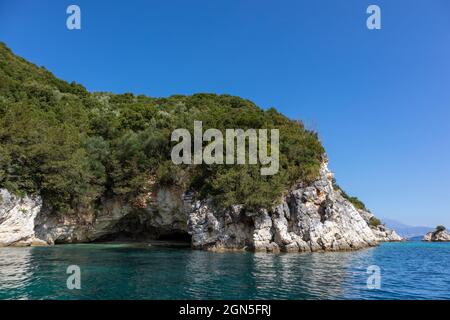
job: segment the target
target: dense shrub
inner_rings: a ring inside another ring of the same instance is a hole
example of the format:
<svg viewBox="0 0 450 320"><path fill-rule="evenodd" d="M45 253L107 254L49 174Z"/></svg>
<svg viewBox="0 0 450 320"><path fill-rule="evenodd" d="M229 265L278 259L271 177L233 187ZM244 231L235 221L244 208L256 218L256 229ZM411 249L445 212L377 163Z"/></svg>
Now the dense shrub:
<svg viewBox="0 0 450 320"><path fill-rule="evenodd" d="M376 227L382 224L380 220L379 219L375 217L371 217L369 221L369 225L372 226Z"/></svg>
<svg viewBox="0 0 450 320"><path fill-rule="evenodd" d="M366 211L370 212L370 210L368 210L363 202L356 197L354 196L350 196L337 184L335 179L333 179L333 185L334 189L340 192L343 197L353 204L353 206L357 209Z"/></svg>

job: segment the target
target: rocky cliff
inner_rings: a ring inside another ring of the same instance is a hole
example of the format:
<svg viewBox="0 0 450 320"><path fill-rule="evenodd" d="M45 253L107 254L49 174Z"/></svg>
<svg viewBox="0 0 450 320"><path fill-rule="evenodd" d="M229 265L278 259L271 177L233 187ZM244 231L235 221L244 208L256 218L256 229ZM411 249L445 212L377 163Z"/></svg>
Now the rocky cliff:
<svg viewBox="0 0 450 320"><path fill-rule="evenodd" d="M394 232L382 226L371 228L363 216L371 213L358 211L349 201L343 198L340 192L333 189L332 181L333 175L324 163L321 169L319 179L309 186L299 186L288 192L283 198L281 203L270 210L262 210L258 212L248 212L237 206L229 210L217 210L207 201L195 203L189 216L189 231L192 236L192 247L212 250L247 249L259 251L274 251L297 252L352 250L372 246L381 241L399 241L403 239Z"/></svg>
<svg viewBox="0 0 450 320"><path fill-rule="evenodd" d="M98 207L79 208L75 214L63 215L50 214L39 197L17 197L5 190L1 190L0 207L0 245L36 245L62 243L87 242L117 239L177 239L190 240L193 248L212 250L240 250L300 252L353 250L376 245L379 241L400 241L402 237L382 226L370 227L368 223L372 214L363 211L359 211L337 191L333 189L332 174L324 162L320 172L320 176L313 184L306 186L300 185L286 192L278 205L270 209L263 209L256 212L244 210L242 206L236 205L229 209L217 209L209 199L199 201L189 194L184 194L173 188L157 188L148 194L143 204L137 207L121 199L104 199Z"/></svg>
<svg viewBox="0 0 450 320"><path fill-rule="evenodd" d="M27 196L22 198L14 196L4 189L0 189L0 246L24 246L44 244L45 246L46 243L35 236L35 224L36 216L40 213L42 205L41 199L37 197L33 198Z"/></svg>

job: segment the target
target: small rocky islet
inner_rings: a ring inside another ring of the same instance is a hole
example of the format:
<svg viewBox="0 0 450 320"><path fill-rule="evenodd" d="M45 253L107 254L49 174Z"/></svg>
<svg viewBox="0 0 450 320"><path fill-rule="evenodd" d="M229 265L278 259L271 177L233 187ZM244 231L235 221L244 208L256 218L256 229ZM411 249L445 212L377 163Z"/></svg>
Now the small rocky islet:
<svg viewBox="0 0 450 320"><path fill-rule="evenodd" d="M444 226L439 226L433 231L429 232L424 236L422 240L428 242L450 242L450 234L446 229Z"/></svg>

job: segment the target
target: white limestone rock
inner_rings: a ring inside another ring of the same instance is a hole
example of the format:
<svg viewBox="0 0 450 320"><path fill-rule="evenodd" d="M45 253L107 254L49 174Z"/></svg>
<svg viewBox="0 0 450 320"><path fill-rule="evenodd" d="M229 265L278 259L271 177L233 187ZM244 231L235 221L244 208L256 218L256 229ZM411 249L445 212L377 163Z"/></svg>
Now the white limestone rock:
<svg viewBox="0 0 450 320"><path fill-rule="evenodd" d="M363 210L358 210L360 214L364 219L370 227L375 236L379 242L396 242L405 241L405 238L404 238L397 234L397 232L388 228L384 225L383 224L377 225L375 226L371 224L371 220L376 217L372 214L373 213Z"/></svg>
<svg viewBox="0 0 450 320"><path fill-rule="evenodd" d="M35 219L41 208L42 202L39 197L19 197L12 194L5 189L0 189L0 246L17 246L40 245L44 244L41 240L37 239L34 232Z"/></svg>

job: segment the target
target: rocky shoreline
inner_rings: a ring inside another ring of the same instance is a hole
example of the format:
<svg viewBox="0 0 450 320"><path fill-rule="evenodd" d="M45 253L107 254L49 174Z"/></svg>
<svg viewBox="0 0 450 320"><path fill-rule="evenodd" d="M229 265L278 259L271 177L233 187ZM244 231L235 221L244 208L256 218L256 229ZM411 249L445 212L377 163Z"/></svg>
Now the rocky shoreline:
<svg viewBox="0 0 450 320"><path fill-rule="evenodd" d="M385 241L402 241L402 238L382 225L370 226L371 213L357 209L334 188L332 182L333 176L324 161L320 172L320 176L313 184L306 186L300 185L286 192L278 205L273 208L250 212L237 205L227 210L215 208L210 199L199 201L191 194L184 194L175 188L154 188L138 207L121 199L104 199L98 207L78 208L75 214L61 215L50 214L41 198L32 196L18 197L4 189L0 189L0 246L25 246L48 245L67 243L81 243L124 238L161 240L165 241L176 240L190 241L192 248L215 251L232 250L246 250L272 252L306 252L355 250L372 246Z"/></svg>
<svg viewBox="0 0 450 320"><path fill-rule="evenodd" d="M358 210L347 200L343 198L339 191L334 190L332 183L333 175L328 169L326 162L322 166L319 179L309 186L296 188L288 192L280 204L271 210L262 210L258 212L245 212L238 205L227 211L216 211L206 201L195 205L189 217L189 231L192 236L192 247L210 250L231 250L248 249L258 251L279 252L277 251L290 252L342 251L359 249L376 245L379 242L404 240L394 232L382 226L370 227L368 222L372 214Z"/></svg>

